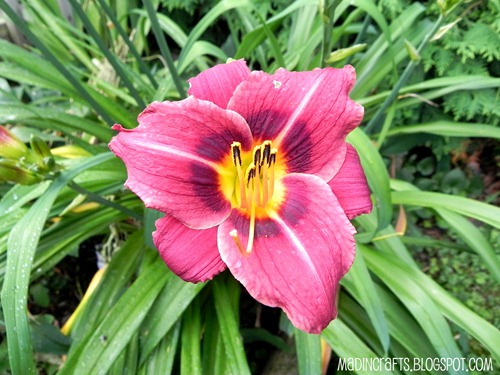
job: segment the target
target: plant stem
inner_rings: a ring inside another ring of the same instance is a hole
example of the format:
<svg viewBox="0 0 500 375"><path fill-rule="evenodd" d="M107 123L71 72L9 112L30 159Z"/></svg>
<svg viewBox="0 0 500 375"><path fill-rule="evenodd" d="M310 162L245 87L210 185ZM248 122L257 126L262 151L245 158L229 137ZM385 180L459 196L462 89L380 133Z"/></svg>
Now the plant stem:
<svg viewBox="0 0 500 375"><path fill-rule="evenodd" d="M387 109L397 97L401 88L407 81L413 72L413 71L418 64L418 62L411 60L403 72L396 84L393 88L389 95L380 107L376 113L368 123L365 128L365 131L368 135L377 130L380 124L382 117L384 113ZM441 25L444 17L440 14L436 22L428 34L427 33L417 49L417 52L420 53L427 44L432 36L434 35Z"/></svg>
<svg viewBox="0 0 500 375"><path fill-rule="evenodd" d="M80 194L85 195L91 200L102 205L112 208L121 212L137 220L142 221L143 217L139 214L134 211L127 208L121 205L104 198L92 192L87 190L73 181L68 182L68 186L75 191Z"/></svg>

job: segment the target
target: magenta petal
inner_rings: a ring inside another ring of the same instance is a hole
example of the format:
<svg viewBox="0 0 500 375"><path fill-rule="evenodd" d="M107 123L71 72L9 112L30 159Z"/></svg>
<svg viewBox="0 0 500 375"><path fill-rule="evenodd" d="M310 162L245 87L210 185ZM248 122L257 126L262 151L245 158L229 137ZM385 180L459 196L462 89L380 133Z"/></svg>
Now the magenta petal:
<svg viewBox="0 0 500 375"><path fill-rule="evenodd" d="M229 218L219 226L218 243L221 256L234 276L242 283L253 297L266 305L281 307L295 326L309 333L320 333L338 313L335 303L337 289L339 281L352 264L355 252L354 229L328 185L321 178L311 175L291 174L281 179L286 190L284 203L278 212L271 213L270 218L257 220L253 248L250 254L241 254L230 234L233 229L237 230L241 241L246 247L248 236L249 219L234 209Z"/></svg>
<svg viewBox="0 0 500 375"><path fill-rule="evenodd" d="M244 60L237 60L224 64L220 64L202 72L197 76L188 80L190 87L188 93L200 99L211 101L220 107L225 109L234 91L239 84L247 78L250 72Z"/></svg>
<svg viewBox="0 0 500 375"><path fill-rule="evenodd" d="M347 143L347 152L345 161L338 173L334 176L332 180L328 183L348 217L350 219L362 214L370 213L372 209L372 202L370 197L370 193L365 174L361 165L357 152L353 146Z"/></svg>
<svg viewBox="0 0 500 375"><path fill-rule="evenodd" d="M190 97L178 102L151 103L139 117L139 126L129 131L116 124L113 128L120 133L111 140L110 149L125 162L128 174L126 186L134 192L150 207L173 216L191 228L202 229L213 227L227 218L230 214L231 206L220 191L219 182L220 163L230 152L230 146L233 141L240 141L244 149L250 148L252 139L248 125L237 113L224 110L209 102Z"/></svg>
<svg viewBox="0 0 500 375"><path fill-rule="evenodd" d="M154 242L162 258L170 269L177 275L186 281L195 282L203 282L212 278L226 268L220 257L217 245L217 227L201 230L190 229L179 221L169 215L156 221L156 230L153 234Z"/></svg>
<svg viewBox="0 0 500 375"><path fill-rule="evenodd" d="M359 124L363 116L363 107L351 100L348 95L355 81L355 71L350 65L341 69L327 68L304 72L290 72L280 68L273 76L259 71L252 72L246 81L239 85L229 103L228 108L240 113L247 121L251 128L255 140L272 140L279 153L278 157L285 157L289 173L298 172L318 175L328 182L337 172L345 159L345 136Z"/></svg>

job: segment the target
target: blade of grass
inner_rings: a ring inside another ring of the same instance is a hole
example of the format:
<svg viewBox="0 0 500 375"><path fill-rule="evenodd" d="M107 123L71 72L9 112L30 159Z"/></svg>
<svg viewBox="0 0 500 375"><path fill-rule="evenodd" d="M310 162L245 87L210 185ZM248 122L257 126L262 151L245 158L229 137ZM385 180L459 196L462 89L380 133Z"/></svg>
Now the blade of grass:
<svg viewBox="0 0 500 375"><path fill-rule="evenodd" d="M277 39L272 31L266 23L266 22L260 14L259 12L256 12L257 19L259 20L266 35L269 40L273 54L278 65L279 66L283 67L285 66L285 62Z"/></svg>
<svg viewBox="0 0 500 375"><path fill-rule="evenodd" d="M93 71L96 67L92 63L91 59L84 49L80 45L67 31L67 29L72 27L67 20L61 17L51 10L49 8L46 3L43 3L39 0L24 2L24 6L28 6L32 8L44 22L52 35L57 36L57 40L61 41L66 46L67 50L83 64L89 71ZM38 26L36 23L34 26Z"/></svg>
<svg viewBox="0 0 500 375"><path fill-rule="evenodd" d="M151 0L143 0L143 4L145 5L153 31L161 53L165 59L171 76L179 94L181 98L186 97L186 92L184 86L181 81L176 68L174 64L172 56L169 48L165 38L159 24L157 15Z"/></svg>
<svg viewBox="0 0 500 375"><path fill-rule="evenodd" d="M323 37L321 45L320 56L320 68L324 68L326 63L327 55L328 57L331 51L332 33L335 15L335 11L341 0L329 0L323 3L326 5L323 11L322 18L324 23L323 28Z"/></svg>
<svg viewBox="0 0 500 375"><path fill-rule="evenodd" d="M130 40L124 29L118 20L114 13L109 6L104 0L98 0L99 4L111 21L115 27L117 32L122 38L126 45L128 46L129 50L136 60L141 70L148 78L154 88L158 88L158 84L151 72L147 67L140 55L135 46Z"/></svg>
<svg viewBox="0 0 500 375"><path fill-rule="evenodd" d="M178 65L183 65L186 56L189 52L193 45L202 35L209 26L223 13L229 10L236 8L240 8L252 5L248 0L222 0L215 5L196 25L191 31L184 47L181 51L178 61Z"/></svg>
<svg viewBox="0 0 500 375"><path fill-rule="evenodd" d="M113 125L114 121L109 116L106 111L104 111L100 104L94 99L75 76L60 62L56 58L36 36L30 29L29 25L20 17L18 16L6 2L0 0L0 7L21 31L43 54L49 61L64 77L92 107L109 125Z"/></svg>
<svg viewBox="0 0 500 375"><path fill-rule="evenodd" d="M122 81L134 98L138 106L145 109L146 104L143 100L123 68L122 64L104 43L104 42L94 27L85 13L81 5L75 0L69 0L69 1L84 25L86 30L98 46L101 51L120 77Z"/></svg>
<svg viewBox="0 0 500 375"><path fill-rule="evenodd" d="M110 153L105 153L86 159L60 174L53 182L42 197L37 200L26 214L13 229L9 236L8 245L7 267L2 292L2 302L9 349L9 358L12 372L16 374L33 374L35 370L30 332L28 322L27 299L31 266L43 226L48 216L49 211L61 189L78 174L86 169L110 159L114 156Z"/></svg>
<svg viewBox="0 0 500 375"><path fill-rule="evenodd" d="M410 60L410 61L403 72L389 95L384 102L379 108L376 113L371 119L365 127L365 131L369 134L378 129L381 120L384 113L397 97L401 88L407 81L410 77L413 71L418 64L418 61ZM426 35L420 44L417 49L417 54L420 54L427 44L432 36L434 35L441 25L443 21L443 17L441 13L438 18L432 27Z"/></svg>

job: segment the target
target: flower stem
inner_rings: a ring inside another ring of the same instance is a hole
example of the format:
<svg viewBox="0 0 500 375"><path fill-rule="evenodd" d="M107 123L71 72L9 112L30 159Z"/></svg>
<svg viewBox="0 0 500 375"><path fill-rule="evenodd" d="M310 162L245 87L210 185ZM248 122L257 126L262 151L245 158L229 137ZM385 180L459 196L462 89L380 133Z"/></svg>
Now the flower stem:
<svg viewBox="0 0 500 375"><path fill-rule="evenodd" d="M413 72L413 71L418 64L418 61L411 60L408 64L397 82L389 95L383 103L375 114L368 123L365 128L365 132L369 134L377 130L380 125L381 120L384 113L387 109L397 97L401 88L407 81ZM433 26L429 33L427 33L417 49L417 53L421 54L420 53L427 44L432 36L434 35L441 25L444 17L440 14L436 22Z"/></svg>
<svg viewBox="0 0 500 375"><path fill-rule="evenodd" d="M110 207L123 213L137 220L142 221L143 217L139 214L134 211L127 208L121 205L104 198L90 191L89 191L73 181L68 182L68 186L75 191L80 194L85 195L91 200L104 206Z"/></svg>

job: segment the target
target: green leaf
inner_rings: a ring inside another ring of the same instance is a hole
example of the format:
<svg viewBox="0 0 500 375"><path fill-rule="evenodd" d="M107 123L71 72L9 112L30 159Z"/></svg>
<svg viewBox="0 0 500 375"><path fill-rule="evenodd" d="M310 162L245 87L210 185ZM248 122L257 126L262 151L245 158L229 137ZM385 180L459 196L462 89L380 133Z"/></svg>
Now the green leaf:
<svg viewBox="0 0 500 375"><path fill-rule="evenodd" d="M143 270L138 278L109 311L96 329L90 332L91 336L81 343L81 350L74 351L68 358L59 374L72 374L106 373L137 331L168 279L168 274L165 270L165 265L161 259L156 257L156 261L152 263Z"/></svg>
<svg viewBox="0 0 500 375"><path fill-rule="evenodd" d="M455 213L445 209L436 209L437 213L454 229L458 237L459 237L475 251L482 259L484 264L490 271L499 283L500 281L500 258L495 252L492 246L477 227L472 224L472 223L461 216Z"/></svg>
<svg viewBox="0 0 500 375"><path fill-rule="evenodd" d="M172 373L173 364L180 335L180 331L181 321L179 320L161 340L152 353L148 356L140 374L143 375L158 374L167 375Z"/></svg>
<svg viewBox="0 0 500 375"><path fill-rule="evenodd" d="M181 373L193 375L202 374L200 344L202 336L201 329L201 316L199 299L195 299L187 308L184 313L182 319L181 346Z"/></svg>
<svg viewBox="0 0 500 375"><path fill-rule="evenodd" d="M449 210L481 221L500 229L500 208L496 207L492 205L464 197L454 196L446 194L433 192L413 191L401 191L392 193L392 203L399 204L433 208L444 208Z"/></svg>
<svg viewBox="0 0 500 375"><path fill-rule="evenodd" d="M38 199L26 214L13 229L9 236L8 243L7 265L4 283L2 290L2 301L9 348L9 358L13 374L32 374L36 371L32 356L33 352L27 314L27 302L28 288L31 268L40 235L52 205L61 189L78 174L86 169L110 159L114 156L110 153L103 153L78 163L70 169L61 173L54 181L43 196Z"/></svg>
<svg viewBox="0 0 500 375"><path fill-rule="evenodd" d="M368 137L361 129L357 128L347 136L347 141L355 147L360 157L360 160L366 175L371 190L374 196L377 209L378 223L377 229L383 229L391 222L392 216L392 206L389 182L389 177L384 163L381 156Z"/></svg>
<svg viewBox="0 0 500 375"><path fill-rule="evenodd" d="M391 254L375 251L363 245L359 245L366 261L370 268L391 290L400 300L412 314L427 335L440 357L449 358L462 356L454 339L450 328L434 301L429 294L430 289L422 287L411 275L420 272L398 260Z"/></svg>
<svg viewBox="0 0 500 375"><path fill-rule="evenodd" d="M226 355L226 363L229 367L230 373L242 375L250 374L240 334L238 330L238 326L232 307L227 287L223 282L219 276L212 283L216 311Z"/></svg>
<svg viewBox="0 0 500 375"><path fill-rule="evenodd" d="M189 35L185 45L182 50L179 57L178 61L178 65L182 65L187 55L190 51L194 44L202 35L205 31L220 15L229 10L236 8L246 7L252 4L246 0L222 0L215 5L196 25L192 30Z"/></svg>
<svg viewBox="0 0 500 375"><path fill-rule="evenodd" d="M142 231L137 231L130 235L127 240L113 256L99 284L89 299L84 309L81 314L77 319L71 330L71 335L76 342L73 346L73 350L78 350L78 343L85 340L89 333L94 331L104 317L114 305L135 272L140 258L144 250ZM65 232L64 228L60 228L55 234L59 237L61 232ZM97 225L96 221L85 218L93 224L91 225ZM71 228L76 226L73 222Z"/></svg>
<svg viewBox="0 0 500 375"><path fill-rule="evenodd" d="M391 136L401 134L416 134L425 133L453 137L462 137L489 138L500 139L500 128L494 126L474 123L464 123L440 120L442 121L438 121L427 123L423 123L416 125L406 125L403 127L393 128L388 132L388 136Z"/></svg>
<svg viewBox="0 0 500 375"><path fill-rule="evenodd" d="M205 283L192 284L184 281L172 273L164 265L164 272L170 275L163 291L155 302L141 328L141 348L140 365L142 366L152 351L175 324L182 315L187 307L200 291L205 287Z"/></svg>
<svg viewBox="0 0 500 375"><path fill-rule="evenodd" d="M320 336L306 333L298 329L295 329L295 339L298 364L299 374L304 375L308 375L321 374L322 354Z"/></svg>
<svg viewBox="0 0 500 375"><path fill-rule="evenodd" d="M404 304L407 299L413 299L417 305L407 305L408 309L415 317L423 328L426 324L436 325L442 314L480 341L490 352L497 362L500 362L500 348L496 343L500 342L500 333L498 329L457 300L433 280L418 269L407 265L393 255L377 251L361 246L366 260L371 269L396 293ZM432 313L426 316L420 316L417 310L426 309L431 305L422 301L428 301L428 297L432 299L432 305L439 308L440 313ZM416 294L420 295L424 291L427 296L420 300ZM428 338L432 341L434 335L428 333ZM435 349L440 353L440 348L434 344ZM424 320L424 325L418 318ZM448 325L444 322L442 328ZM459 353L455 356L460 357Z"/></svg>
<svg viewBox="0 0 500 375"><path fill-rule="evenodd" d="M343 363L338 366L337 370L348 369L343 367L343 364L349 364L349 359L359 358L374 359L379 357L366 345L364 341L339 318L337 318L323 331L321 335L323 338L337 355L343 360ZM356 374L367 375L373 375L373 372L368 369L364 371L361 368ZM377 374L390 374L383 367Z"/></svg>
<svg viewBox="0 0 500 375"><path fill-rule="evenodd" d="M372 279L366 266L361 252L357 250L355 260L353 265L341 282L365 309L376 332L385 354L389 351L390 339L386 319L383 311L381 302Z"/></svg>

